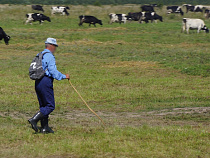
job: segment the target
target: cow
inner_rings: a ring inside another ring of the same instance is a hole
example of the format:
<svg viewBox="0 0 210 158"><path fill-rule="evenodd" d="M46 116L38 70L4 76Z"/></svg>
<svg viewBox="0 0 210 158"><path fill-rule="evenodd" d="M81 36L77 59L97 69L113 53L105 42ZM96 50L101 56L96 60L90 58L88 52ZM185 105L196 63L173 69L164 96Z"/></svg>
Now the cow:
<svg viewBox="0 0 210 158"><path fill-rule="evenodd" d="M141 5L142 12L154 12L154 7L151 5L143 5L142 7Z"/></svg>
<svg viewBox="0 0 210 158"><path fill-rule="evenodd" d="M151 20L151 24L155 19L156 24L158 19L159 20L162 22L163 22L163 20L162 16L160 16L154 12L149 13L145 12L142 12L142 16L141 21L145 21L146 23L150 22L148 21Z"/></svg>
<svg viewBox="0 0 210 158"><path fill-rule="evenodd" d="M31 8L32 6L32 10L36 10L44 12L43 6L39 5L32 5Z"/></svg>
<svg viewBox="0 0 210 158"><path fill-rule="evenodd" d="M210 17L210 10L208 9L206 9L205 12L205 16L208 20Z"/></svg>
<svg viewBox="0 0 210 158"><path fill-rule="evenodd" d="M39 21L40 25L41 24L46 20L50 22L51 22L50 18L44 15L45 14L37 13L30 13L26 14L26 16L27 18L25 24L29 24L28 23L32 24L32 22Z"/></svg>
<svg viewBox="0 0 210 158"><path fill-rule="evenodd" d="M184 13L181 8L180 6L167 6L167 14L176 13L180 13L183 17Z"/></svg>
<svg viewBox="0 0 210 158"><path fill-rule="evenodd" d="M11 37L5 33L3 29L0 27L0 40L4 39L5 44L8 45L9 43L9 41Z"/></svg>
<svg viewBox="0 0 210 158"><path fill-rule="evenodd" d="M115 22L119 22L121 25L122 21L125 25L127 18L126 14L117 14L111 13L109 14L110 20L110 24L114 23Z"/></svg>
<svg viewBox="0 0 210 158"><path fill-rule="evenodd" d="M205 30L206 33L209 33L209 30L206 26L203 20L199 19L183 18L182 23L182 32L184 32L186 30L189 35L189 30L197 30L197 34L198 32L199 34L200 30Z"/></svg>
<svg viewBox="0 0 210 158"><path fill-rule="evenodd" d="M202 8L201 8L198 6L186 6L186 13L188 13L188 11L195 12L203 12Z"/></svg>
<svg viewBox="0 0 210 158"><path fill-rule="evenodd" d="M127 16L127 19L130 20L135 21L139 21L139 23L142 17L142 12L133 12L135 13L129 12Z"/></svg>
<svg viewBox="0 0 210 158"><path fill-rule="evenodd" d="M79 17L80 21L79 26L80 26L84 23L89 23L89 25L90 27L92 23L96 28L96 25L94 24L99 23L97 24L103 25L101 20L100 20L93 16L81 15Z"/></svg>
<svg viewBox="0 0 210 158"><path fill-rule="evenodd" d="M59 6L55 7L51 7L51 14L54 15L56 13L60 13L60 15L67 15L68 17L69 14L67 10L69 10L71 9L67 6Z"/></svg>

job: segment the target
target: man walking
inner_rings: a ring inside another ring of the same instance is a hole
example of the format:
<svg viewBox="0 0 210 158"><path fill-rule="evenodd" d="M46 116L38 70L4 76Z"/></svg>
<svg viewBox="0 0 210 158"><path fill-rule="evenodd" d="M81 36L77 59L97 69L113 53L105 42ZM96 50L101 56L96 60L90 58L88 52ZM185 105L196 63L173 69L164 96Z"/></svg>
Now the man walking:
<svg viewBox="0 0 210 158"><path fill-rule="evenodd" d="M58 47L56 40L57 39L52 38L48 38L45 42L45 48L42 54L44 54L42 60L42 66L45 71L45 76L39 80L35 80L35 88L40 107L40 111L36 113L33 117L28 120L32 127L37 133L38 131L37 123L40 119L41 123L41 128L40 132L43 133L54 133L54 132L48 125L48 119L49 115L55 108L54 94L53 87L53 80L56 79L56 80L69 79L69 74L65 75L58 71L56 65L55 61L54 52L56 51L56 47Z"/></svg>

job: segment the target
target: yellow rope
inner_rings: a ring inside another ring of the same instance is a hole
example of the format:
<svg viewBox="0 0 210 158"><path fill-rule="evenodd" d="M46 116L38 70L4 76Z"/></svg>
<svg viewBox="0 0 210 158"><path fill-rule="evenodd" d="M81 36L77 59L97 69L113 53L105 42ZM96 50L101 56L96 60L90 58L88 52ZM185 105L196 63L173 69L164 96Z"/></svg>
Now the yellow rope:
<svg viewBox="0 0 210 158"><path fill-rule="evenodd" d="M105 124L103 120L93 111L82 97L73 85L70 80L69 78L68 80L69 82L72 87L79 96L81 99L92 113L93 113L100 119L104 126L105 126Z"/></svg>

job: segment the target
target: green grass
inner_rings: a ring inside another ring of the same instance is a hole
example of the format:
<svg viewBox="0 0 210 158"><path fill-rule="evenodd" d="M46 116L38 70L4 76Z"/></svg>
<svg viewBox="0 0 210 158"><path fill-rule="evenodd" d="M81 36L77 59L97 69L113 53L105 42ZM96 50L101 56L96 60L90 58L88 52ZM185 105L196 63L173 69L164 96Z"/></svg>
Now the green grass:
<svg viewBox="0 0 210 158"><path fill-rule="evenodd" d="M12 38L8 47L0 40L0 143L0 157L135 157L210 157L209 148L210 136L209 111L205 114L194 113L159 117L151 115L144 117L144 112L156 111L181 107L209 107L210 99L210 59L209 34L202 33L198 34L193 31L189 34L181 33L181 15L166 15L164 9L157 12L164 17L164 23L150 24L139 24L135 22L125 24L108 24L108 13L126 13L140 10L138 5L113 6L96 7L92 6L72 6L69 17L56 15L50 16L50 6L45 6L46 14L51 17L52 23L46 22L42 25L35 23L31 25L23 25L25 14L31 11L30 6L14 5L9 6L0 5L0 25ZM34 89L34 82L28 78L28 70L30 63L35 55L44 49L44 42L48 36L57 38L59 46L55 55L57 66L59 71L70 74L72 82L90 106L102 116L108 127L102 128L99 124L97 118L90 116L88 110L66 80L54 83L54 88L56 104L56 108L52 115L50 122L56 132L54 135L48 135L34 134L26 120L38 110L38 103ZM90 27L86 24L82 27L78 26L79 21L78 16L85 14L96 16L103 21L104 26ZM183 17L204 18L202 14L194 14L190 13ZM126 113L139 113L139 118L132 118ZM210 22L205 19L206 25L210 27ZM87 116L82 114L87 112ZM70 113L72 117L68 118Z"/></svg>

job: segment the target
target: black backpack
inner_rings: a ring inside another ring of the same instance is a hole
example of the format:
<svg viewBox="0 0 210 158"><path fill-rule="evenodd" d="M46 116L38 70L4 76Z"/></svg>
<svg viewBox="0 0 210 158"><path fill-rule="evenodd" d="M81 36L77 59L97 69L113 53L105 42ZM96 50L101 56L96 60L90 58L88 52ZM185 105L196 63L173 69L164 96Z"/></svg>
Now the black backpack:
<svg viewBox="0 0 210 158"><path fill-rule="evenodd" d="M47 69L45 70L43 69L42 64L42 59L44 55L45 54L49 52L44 52L43 55L41 51L40 53L36 55L36 56L32 61L29 68L29 73L30 79L34 80L38 80L44 77L45 73L45 72Z"/></svg>

